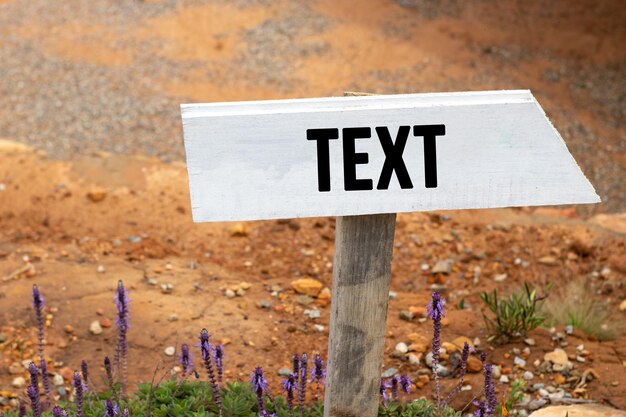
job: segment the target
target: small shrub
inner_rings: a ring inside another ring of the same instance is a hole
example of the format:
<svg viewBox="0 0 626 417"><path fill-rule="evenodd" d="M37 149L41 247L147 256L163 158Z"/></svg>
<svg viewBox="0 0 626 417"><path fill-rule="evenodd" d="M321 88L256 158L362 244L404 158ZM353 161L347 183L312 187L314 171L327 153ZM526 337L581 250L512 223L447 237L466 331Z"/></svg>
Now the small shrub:
<svg viewBox="0 0 626 417"><path fill-rule="evenodd" d="M506 343L513 339L526 335L527 332L536 328L544 323L545 317L540 315L539 311L545 297L538 297L535 289L532 292L526 282L522 291L516 291L511 294L508 299L499 299L497 291L494 289L492 293L482 292L480 296L482 300L494 317L492 318L483 313L485 323L487 330L490 335L488 339L493 342Z"/></svg>
<svg viewBox="0 0 626 417"><path fill-rule="evenodd" d="M551 290L551 299L546 301L542 308L542 312L547 316L547 322L550 326L563 325L571 325L581 331L586 335L601 341L613 339L619 335L624 329L624 324L614 320L611 316L610 306L596 297L594 287L585 280L580 279L569 282L565 285Z"/></svg>

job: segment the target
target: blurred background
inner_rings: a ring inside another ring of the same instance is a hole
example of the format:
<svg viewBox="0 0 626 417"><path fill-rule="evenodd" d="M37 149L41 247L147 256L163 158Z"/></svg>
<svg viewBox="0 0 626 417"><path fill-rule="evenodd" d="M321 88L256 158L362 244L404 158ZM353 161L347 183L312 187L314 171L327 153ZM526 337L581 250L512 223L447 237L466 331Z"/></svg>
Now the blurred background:
<svg viewBox="0 0 626 417"><path fill-rule="evenodd" d="M604 204L582 209L588 211L616 211L625 207L626 145L624 114L626 91L626 8L622 0L499 1L487 0L275 0L63 0L0 0L0 136L42 149L55 158L68 158L95 151L150 155L169 161L183 159L179 106L183 102L210 102L341 95L345 89L383 94L500 89L531 89L563 136L573 154L602 197Z"/></svg>

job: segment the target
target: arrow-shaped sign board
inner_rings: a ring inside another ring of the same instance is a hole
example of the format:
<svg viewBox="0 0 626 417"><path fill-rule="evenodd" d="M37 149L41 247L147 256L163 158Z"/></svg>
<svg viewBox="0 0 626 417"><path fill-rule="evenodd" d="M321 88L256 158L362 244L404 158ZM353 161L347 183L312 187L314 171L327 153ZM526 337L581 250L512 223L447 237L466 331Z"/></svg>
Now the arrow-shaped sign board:
<svg viewBox="0 0 626 417"><path fill-rule="evenodd" d="M198 222L352 215L454 209L593 203L601 201L568 151L564 142L530 91L477 92L346 97L207 104L185 104L181 106L192 204L193 219Z"/></svg>

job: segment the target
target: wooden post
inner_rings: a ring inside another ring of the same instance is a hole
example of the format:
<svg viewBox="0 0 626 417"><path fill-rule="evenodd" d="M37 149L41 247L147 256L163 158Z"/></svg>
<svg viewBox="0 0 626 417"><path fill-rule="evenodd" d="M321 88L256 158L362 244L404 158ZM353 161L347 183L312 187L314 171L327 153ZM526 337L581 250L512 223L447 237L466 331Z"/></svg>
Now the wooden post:
<svg viewBox="0 0 626 417"><path fill-rule="evenodd" d="M379 397L378 393L383 359L387 312L396 214L371 215L338 217L336 225L335 250L333 270L332 298L324 417L375 417L378 411Z"/></svg>

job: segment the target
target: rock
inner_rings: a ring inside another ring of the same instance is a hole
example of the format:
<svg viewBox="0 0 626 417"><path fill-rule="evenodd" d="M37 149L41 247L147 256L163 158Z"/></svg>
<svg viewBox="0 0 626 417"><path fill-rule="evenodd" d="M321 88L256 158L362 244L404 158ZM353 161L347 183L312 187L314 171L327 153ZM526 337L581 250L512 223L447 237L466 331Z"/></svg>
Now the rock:
<svg viewBox="0 0 626 417"><path fill-rule="evenodd" d="M304 294L308 295L312 297L317 297L320 293L323 287L322 283L314 279L310 278L303 278L291 282L291 286L296 292L300 294Z"/></svg>
<svg viewBox="0 0 626 417"><path fill-rule="evenodd" d="M52 382L54 386L60 386L64 385L64 379L62 375L58 374L54 374L53 379L52 377Z"/></svg>
<svg viewBox="0 0 626 417"><path fill-rule="evenodd" d="M383 378L390 378L397 374L398 372L399 371L395 368L389 368L383 372L382 375Z"/></svg>
<svg viewBox="0 0 626 417"><path fill-rule="evenodd" d="M327 287L326 287L322 289L322 291L318 294L317 298L321 300L330 300L332 295L331 292L331 290Z"/></svg>
<svg viewBox="0 0 626 417"><path fill-rule="evenodd" d="M112 327L113 324L112 321L106 318L104 318L100 320L100 324L102 328L108 328Z"/></svg>
<svg viewBox="0 0 626 417"><path fill-rule="evenodd" d="M544 360L558 365L564 365L568 363L569 361L567 354L564 350L557 348L552 352L546 353L544 356Z"/></svg>
<svg viewBox="0 0 626 417"><path fill-rule="evenodd" d="M452 353L456 352L460 350L458 346L452 343L448 342L444 342L443 341L442 346L448 353Z"/></svg>
<svg viewBox="0 0 626 417"><path fill-rule="evenodd" d="M295 302L303 306L307 306L315 301L315 299L307 295L301 294L299 294L294 297Z"/></svg>
<svg viewBox="0 0 626 417"><path fill-rule="evenodd" d="M292 370L288 368L280 368L277 373L278 373L278 375L285 378L291 375L292 374Z"/></svg>
<svg viewBox="0 0 626 417"><path fill-rule="evenodd" d="M504 274L499 274L494 277L494 281L497 282L502 282L506 280L508 276L506 273L502 273Z"/></svg>
<svg viewBox="0 0 626 417"><path fill-rule="evenodd" d="M178 321L179 318L177 314L175 313L173 313L168 316L168 321L173 322Z"/></svg>
<svg viewBox="0 0 626 417"><path fill-rule="evenodd" d="M393 300L397 299L397 293L393 291L389 291L388 298L389 296L389 300Z"/></svg>
<svg viewBox="0 0 626 417"><path fill-rule="evenodd" d="M14 363L9 366L9 373L13 375L20 374L24 371L24 370L21 364L17 363Z"/></svg>
<svg viewBox="0 0 626 417"><path fill-rule="evenodd" d="M509 379L507 375L501 375L499 379L499 382L504 384L509 383Z"/></svg>
<svg viewBox="0 0 626 417"><path fill-rule="evenodd" d="M26 386L26 381L24 377L19 376L19 377L14 378L11 383L11 385L15 388L22 388Z"/></svg>
<svg viewBox="0 0 626 417"><path fill-rule="evenodd" d="M540 258L539 257L538 262L541 264L549 266L553 266L557 264L557 258L556 258L553 256L544 256Z"/></svg>
<svg viewBox="0 0 626 417"><path fill-rule="evenodd" d="M258 306L263 309L269 309L271 306L270 302L268 300L264 300L264 299L259 301Z"/></svg>
<svg viewBox="0 0 626 417"><path fill-rule="evenodd" d="M436 368L436 372L433 368L433 372L435 372L440 376L442 377L446 377L449 375L449 371L448 368L440 363L439 363Z"/></svg>
<svg viewBox="0 0 626 417"><path fill-rule="evenodd" d="M97 268L97 272L101 274L104 273L105 273L105 267L103 265L99 265Z"/></svg>
<svg viewBox="0 0 626 417"><path fill-rule="evenodd" d="M102 327L99 321L97 320L90 323L89 329L90 333L94 335L99 335L103 332Z"/></svg>
<svg viewBox="0 0 626 417"><path fill-rule="evenodd" d="M174 356L176 350L174 346L169 346L165 348L164 352L166 356Z"/></svg>
<svg viewBox="0 0 626 417"><path fill-rule="evenodd" d="M467 371L470 373L477 373L482 371L482 363L479 359L474 356L469 355L467 365Z"/></svg>
<svg viewBox="0 0 626 417"><path fill-rule="evenodd" d="M95 203L99 202L105 199L105 198L107 194L106 190L105 190L101 188L93 188L87 192L87 198L91 201Z"/></svg>
<svg viewBox="0 0 626 417"><path fill-rule="evenodd" d="M565 383L566 382L566 378L562 375L559 373L560 374L556 374L554 378L554 382L559 385L561 385Z"/></svg>
<svg viewBox="0 0 626 417"><path fill-rule="evenodd" d="M416 343L411 343L408 347L410 352L414 352L423 353L427 351L428 347L425 343L421 342L414 342Z"/></svg>
<svg viewBox="0 0 626 417"><path fill-rule="evenodd" d="M516 356L514 359L514 365L524 368L523 367L527 366L526 365L526 361L520 357Z"/></svg>
<svg viewBox="0 0 626 417"><path fill-rule="evenodd" d="M325 331L325 327L322 325L318 324L314 324L314 326L313 326L317 332L321 333Z"/></svg>
<svg viewBox="0 0 626 417"><path fill-rule="evenodd" d="M527 380L528 381L532 380L534 378L534 374L533 373L529 371L525 371L523 375L523 379Z"/></svg>
<svg viewBox="0 0 626 417"><path fill-rule="evenodd" d="M442 273L444 274L448 274L452 271L453 261L452 259L447 259L445 260L441 260L437 261L434 267L432 268L431 273L434 274Z"/></svg>
<svg viewBox="0 0 626 417"><path fill-rule="evenodd" d="M226 289L224 293L225 296L230 299L234 298L236 296L235 292L230 289Z"/></svg>
<svg viewBox="0 0 626 417"><path fill-rule="evenodd" d="M567 415L569 417L626 417L626 411L622 411L612 408L597 404L578 404L574 405L568 405L550 406L534 412L528 417L563 417Z"/></svg>
<svg viewBox="0 0 626 417"><path fill-rule="evenodd" d="M492 368L492 374L494 379L496 379L500 378L501 374L501 369L499 365L493 365Z"/></svg>
<svg viewBox="0 0 626 417"><path fill-rule="evenodd" d="M399 342L395 347L395 351L402 354L406 354L409 350L409 349L406 343L402 342Z"/></svg>
<svg viewBox="0 0 626 417"><path fill-rule="evenodd" d="M464 343L468 343L469 347L473 349L475 348L473 341L466 337L462 336L455 338L451 343L456 346L460 350L462 350L464 346Z"/></svg>
<svg viewBox="0 0 626 417"><path fill-rule="evenodd" d="M568 335L572 335L574 330L574 329L573 325L569 324L564 327L565 334L566 333Z"/></svg>
<svg viewBox="0 0 626 417"><path fill-rule="evenodd" d="M536 410L546 405L547 404L547 400L543 399L537 399L530 401L530 403L528 405L528 409L532 411L532 410Z"/></svg>
<svg viewBox="0 0 626 417"><path fill-rule="evenodd" d="M406 321L411 321L413 320L414 316L410 311L404 310L399 313L399 318Z"/></svg>
<svg viewBox="0 0 626 417"><path fill-rule="evenodd" d="M160 285L161 291L164 294L171 294L173 290L173 284L169 283L165 283Z"/></svg>
<svg viewBox="0 0 626 417"><path fill-rule="evenodd" d="M526 338L525 340L524 338L524 343L528 345L529 346L535 346L536 344L535 339L531 338Z"/></svg>
<svg viewBox="0 0 626 417"><path fill-rule="evenodd" d="M321 314L319 310L318 309L314 309L308 310L310 309L305 309L303 313L304 313L304 315L309 317L310 319L314 319L319 318Z"/></svg>
<svg viewBox="0 0 626 417"><path fill-rule="evenodd" d="M626 311L626 299L621 302L619 307L620 311Z"/></svg>
<svg viewBox="0 0 626 417"><path fill-rule="evenodd" d="M409 363L414 366L419 366L420 364L420 357L417 355L411 353L408 356Z"/></svg>

